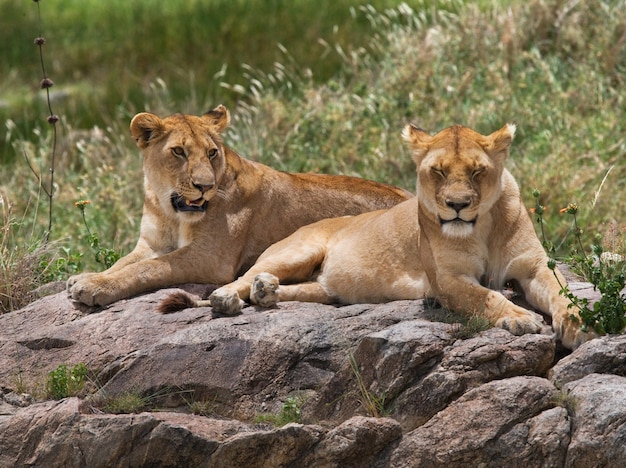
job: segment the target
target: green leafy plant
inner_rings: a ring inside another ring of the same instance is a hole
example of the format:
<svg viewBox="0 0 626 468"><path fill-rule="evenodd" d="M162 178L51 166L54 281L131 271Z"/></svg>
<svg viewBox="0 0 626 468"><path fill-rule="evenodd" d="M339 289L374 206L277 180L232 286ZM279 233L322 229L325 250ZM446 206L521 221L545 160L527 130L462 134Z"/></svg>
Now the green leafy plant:
<svg viewBox="0 0 626 468"><path fill-rule="evenodd" d="M57 400L71 396L77 395L84 387L88 371L86 364L80 363L70 368L66 364L62 364L48 374L46 382L46 390L49 396Z"/></svg>
<svg viewBox="0 0 626 468"><path fill-rule="evenodd" d="M100 264L104 265L105 268L109 268L120 258L120 254L113 249L102 247L99 240L98 236L90 230L89 225L86 220L85 211L86 206L92 203L88 200L79 200L73 204L80 210L83 223L88 233L87 240L95 255L95 261Z"/></svg>
<svg viewBox="0 0 626 468"><path fill-rule="evenodd" d="M260 423L269 423L275 426L280 427L293 422L298 423L302 423L301 413L301 409L305 399L299 396L291 396L286 399L281 408L281 411L277 414L263 414L259 415L255 418L255 422Z"/></svg>
<svg viewBox="0 0 626 468"><path fill-rule="evenodd" d="M60 281L65 279L69 276L78 272L82 267L82 253L75 252L69 247L60 246L56 255L42 255L39 259L38 270L40 274L40 282L45 284L54 281Z"/></svg>
<svg viewBox="0 0 626 468"><path fill-rule="evenodd" d="M581 239L582 231L577 221L578 205L571 203L560 212L570 214L573 218L572 229L575 239L575 245L570 256L566 260L572 267L574 271L580 274L588 281L601 293L600 299L592 304L587 298L580 298L573 294L566 284L562 284L559 277L555 274L561 288L560 293L570 301L569 307L577 309L580 319L572 313L570 317L576 322L580 322L581 330L586 332L592 330L599 334L609 334L622 333L626 327L626 295L621 293L626 283L626 259L618 253L612 252L605 252L601 242L601 236L596 236L596 241L591 247L592 255L587 255ZM537 203L534 211L541 226L543 226L543 216L545 209L539 203L540 192L536 190L532 193ZM557 262L552 257L548 263L548 267L554 272ZM554 256L554 248L548 244L548 252ZM547 246L544 236L544 246ZM614 232L619 233L616 228Z"/></svg>

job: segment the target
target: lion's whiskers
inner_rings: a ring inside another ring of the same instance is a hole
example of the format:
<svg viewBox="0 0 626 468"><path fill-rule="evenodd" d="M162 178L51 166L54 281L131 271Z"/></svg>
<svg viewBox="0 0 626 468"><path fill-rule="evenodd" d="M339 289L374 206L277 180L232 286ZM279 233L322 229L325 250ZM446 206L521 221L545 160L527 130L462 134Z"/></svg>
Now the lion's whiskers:
<svg viewBox="0 0 626 468"><path fill-rule="evenodd" d="M224 189L220 188L218 188L215 193L216 196L228 202L231 200L231 195L227 193Z"/></svg>

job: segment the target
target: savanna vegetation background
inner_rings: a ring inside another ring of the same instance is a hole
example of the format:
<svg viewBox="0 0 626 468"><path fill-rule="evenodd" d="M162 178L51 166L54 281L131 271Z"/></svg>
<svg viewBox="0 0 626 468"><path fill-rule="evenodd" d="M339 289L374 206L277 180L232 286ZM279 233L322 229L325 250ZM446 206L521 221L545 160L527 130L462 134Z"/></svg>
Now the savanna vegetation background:
<svg viewBox="0 0 626 468"><path fill-rule="evenodd" d="M131 2L124 0L0 0L0 275L0 312L16 309L32 299L35 287L83 269L103 269L103 248L123 255L131 250L137 240L142 202L141 156L127 130L132 115L145 109L165 116L174 112L201 113L223 102L234 116L225 141L242 155L284 170L351 174L414 189L415 169L399 133L408 121L433 132L459 122L486 134L511 121L519 126L508 166L519 182L528 208L534 207L533 189L540 189L546 238L560 253L570 249L572 219L559 210L575 202L585 247L600 233L610 251L624 251L626 216L626 4L625 0L413 0L402 3L386 0L144 0ZM53 139L46 94L39 86L42 74L38 48L32 41L41 34L46 40L43 50L46 73L55 85L50 90L52 110L58 115L51 233L47 233L49 200L41 186L49 185Z"/></svg>

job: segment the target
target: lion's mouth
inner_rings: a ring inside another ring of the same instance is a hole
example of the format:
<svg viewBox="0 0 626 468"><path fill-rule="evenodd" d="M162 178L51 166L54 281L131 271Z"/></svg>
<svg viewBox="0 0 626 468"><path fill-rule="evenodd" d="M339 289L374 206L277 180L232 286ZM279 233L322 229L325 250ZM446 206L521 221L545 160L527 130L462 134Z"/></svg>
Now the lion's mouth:
<svg viewBox="0 0 626 468"><path fill-rule="evenodd" d="M188 200L182 196L175 192L171 196L171 203L175 211L184 212L202 212L206 211L208 205L208 201L201 197L196 200Z"/></svg>
<svg viewBox="0 0 626 468"><path fill-rule="evenodd" d="M457 216L457 217L450 219L447 220L440 217L439 218L440 223L442 226L449 223L463 223L468 224L475 225L477 218L478 217L476 217L471 220L465 220L460 217Z"/></svg>

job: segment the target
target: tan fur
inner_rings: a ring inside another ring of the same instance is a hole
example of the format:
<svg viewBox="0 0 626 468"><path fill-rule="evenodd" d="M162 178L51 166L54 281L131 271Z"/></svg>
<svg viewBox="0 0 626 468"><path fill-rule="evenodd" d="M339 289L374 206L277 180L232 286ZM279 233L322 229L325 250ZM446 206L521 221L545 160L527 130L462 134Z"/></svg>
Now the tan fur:
<svg viewBox="0 0 626 468"><path fill-rule="evenodd" d="M433 297L451 309L471 315L480 315L515 334L536 333L542 329L541 316L514 304L497 291L508 281L517 281L531 305L551 316L554 329L565 346L573 348L592 336L581 333L578 326L570 320L567 300L559 294L560 287L547 263L547 257L535 233L532 223L521 201L518 186L504 165L516 127L508 125L486 137L466 127L454 126L433 136L413 126L408 126L402 135L413 151L417 169L417 196L392 208L351 217L324 220L303 228L266 250L251 269L240 279L215 291L209 299L215 310L227 313L237 313L244 299L265 306L289 300L329 303L374 303L394 300Z"/></svg>
<svg viewBox="0 0 626 468"><path fill-rule="evenodd" d="M351 177L308 174L292 174L276 171L264 165L242 158L222 143L220 135L229 124L230 118L226 107L220 106L201 116L175 114L163 119L149 113L140 113L133 118L129 129L143 153L145 196L139 240L134 250L105 272L76 275L68 280L69 293L73 299L89 305L106 305L121 299L150 290L187 282L227 284L249 268L264 249L304 225L329 217L351 215L393 206L411 196L407 191L383 184Z"/></svg>

